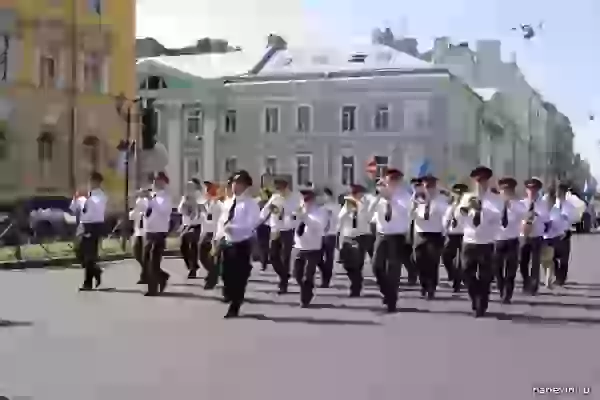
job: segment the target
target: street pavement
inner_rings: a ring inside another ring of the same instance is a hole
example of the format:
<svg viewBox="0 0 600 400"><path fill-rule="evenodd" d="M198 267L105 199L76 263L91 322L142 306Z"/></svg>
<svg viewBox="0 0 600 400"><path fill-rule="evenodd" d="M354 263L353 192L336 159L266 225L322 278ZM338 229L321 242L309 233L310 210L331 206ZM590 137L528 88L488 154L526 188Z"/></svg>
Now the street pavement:
<svg viewBox="0 0 600 400"><path fill-rule="evenodd" d="M363 299L347 299L347 280L339 273L332 289L318 289L313 309L299 309L297 287L288 296L277 296L274 273L254 270L241 320L223 320L226 306L218 301L220 291L205 292L198 281L186 281L183 263L176 258L165 261L172 283L163 298L145 298L135 282L139 271L131 260L107 265L104 284L113 291L77 293L82 274L80 270L37 270L0 272L0 372L0 394L12 399L59 400L168 400L183 399L230 400L241 399L274 400L334 399L355 400L454 400L517 400L535 398L534 387L592 387L588 398L600 398L600 266L598 262L600 235L574 236L569 286L553 294L545 289L535 299L518 294L510 306L499 305L496 293L487 318L473 319L466 294L453 295L448 287L441 288L435 301L421 300L416 290L402 290L399 313L383 315L380 297L370 277Z"/></svg>

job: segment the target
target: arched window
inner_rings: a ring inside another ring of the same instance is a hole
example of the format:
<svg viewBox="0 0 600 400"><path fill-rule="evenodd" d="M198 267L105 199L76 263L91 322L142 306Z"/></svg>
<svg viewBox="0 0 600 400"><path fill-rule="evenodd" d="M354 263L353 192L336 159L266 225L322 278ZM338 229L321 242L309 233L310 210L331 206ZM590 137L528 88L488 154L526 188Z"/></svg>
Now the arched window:
<svg viewBox="0 0 600 400"><path fill-rule="evenodd" d="M139 87L140 90L153 90L166 89L167 85L165 80L163 77L154 75L152 76L148 76L147 78L143 79Z"/></svg>
<svg viewBox="0 0 600 400"><path fill-rule="evenodd" d="M100 155L100 143L99 139L95 136L88 136L84 139L83 143L85 158L86 160L92 168L93 171L99 171Z"/></svg>
<svg viewBox="0 0 600 400"><path fill-rule="evenodd" d="M0 131L0 161L1 161L5 160L8 156L8 143L6 135L4 131Z"/></svg>
<svg viewBox="0 0 600 400"><path fill-rule="evenodd" d="M41 179L46 179L50 177L51 173L51 169L54 153L53 155L54 143L54 137L51 133L47 132L42 132L38 138L38 159L40 171Z"/></svg>
<svg viewBox="0 0 600 400"><path fill-rule="evenodd" d="M53 156L54 138L52 134L48 132L44 132L39 135L38 140L38 161L43 162L50 162L53 160Z"/></svg>

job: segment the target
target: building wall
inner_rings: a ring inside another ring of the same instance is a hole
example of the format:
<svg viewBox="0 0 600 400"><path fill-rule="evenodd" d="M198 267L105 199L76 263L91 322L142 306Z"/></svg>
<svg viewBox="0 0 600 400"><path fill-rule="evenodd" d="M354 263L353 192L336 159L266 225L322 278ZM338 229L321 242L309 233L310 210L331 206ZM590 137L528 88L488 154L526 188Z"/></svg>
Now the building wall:
<svg viewBox="0 0 600 400"><path fill-rule="evenodd" d="M92 9L90 0L76 0L60 2L27 0L0 3L3 12L13 12L16 16L16 23L9 33L11 38L10 64L12 73L7 81L0 83L0 96L11 110L6 116L5 136L10 150L1 164L15 173L0 179L4 189L0 194L0 201L11 201L21 196L42 195L71 196L70 178L69 147L72 87L77 86L75 148L75 174L77 187L84 184L90 171L96 168L105 175L107 189L115 195L110 197L115 208L123 196L115 196L122 191L123 177L116 169L119 157L116 146L124 136L125 124L115 111L115 95L122 93L131 98L134 93L135 41L135 2L131 0L102 0L101 17ZM40 162L38 139L43 132L50 134L54 141L51 160ZM45 85L41 73L43 64L41 56L52 56L55 63L55 79ZM85 67L86 59L91 54L98 55L98 77L93 85ZM82 144L87 137L98 138L98 162L94 168L90 162L92 150ZM73 44L77 46L77 83L72 80ZM76 43L72 42L75 33Z"/></svg>

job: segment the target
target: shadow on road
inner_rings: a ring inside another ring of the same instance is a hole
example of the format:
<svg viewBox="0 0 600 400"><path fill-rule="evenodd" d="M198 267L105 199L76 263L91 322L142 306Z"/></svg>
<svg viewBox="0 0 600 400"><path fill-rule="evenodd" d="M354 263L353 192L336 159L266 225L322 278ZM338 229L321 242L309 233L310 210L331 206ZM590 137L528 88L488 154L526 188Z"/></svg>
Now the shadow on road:
<svg viewBox="0 0 600 400"><path fill-rule="evenodd" d="M243 314L239 317L245 319L251 319L261 321L269 321L277 323L300 323L318 325L335 325L342 326L346 325L359 326L377 326L382 324L380 323L367 320L349 320L345 319L343 320L339 319L304 317L294 317L290 316L283 317L267 316L263 314Z"/></svg>
<svg viewBox="0 0 600 400"><path fill-rule="evenodd" d="M28 327L33 325L33 323L28 321L18 321L4 320L0 319L0 328L5 328L24 327Z"/></svg>
<svg viewBox="0 0 600 400"><path fill-rule="evenodd" d="M561 317L541 316L517 313L495 312L488 312L487 319L493 318L502 321L510 321L514 323L541 325L564 325L571 324L594 325L600 325L600 318L584 317ZM309 309L338 310L350 310L367 311L379 314L384 314L383 306L344 304L333 304L313 303ZM398 313L435 314L450 315L468 317L472 317L472 312L465 310L433 310L409 307L398 307ZM172 292L164 292L161 297L203 300L217 302L221 302L222 298L216 294L210 295L192 293ZM247 298L245 303L259 305L267 305L289 307L298 307L298 301L292 301L267 299ZM143 293L143 291L138 289L116 289L112 292L121 293ZM284 320L275 322L285 322L284 319L291 319L287 322L293 322L294 317L281 317ZM538 307L545 304L537 303Z"/></svg>

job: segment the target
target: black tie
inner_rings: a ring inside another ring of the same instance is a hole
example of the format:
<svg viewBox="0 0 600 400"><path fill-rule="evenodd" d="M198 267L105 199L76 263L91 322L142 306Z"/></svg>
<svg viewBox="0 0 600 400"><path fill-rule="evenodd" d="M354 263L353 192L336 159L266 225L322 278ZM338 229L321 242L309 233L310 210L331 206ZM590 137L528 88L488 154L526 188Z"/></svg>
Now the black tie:
<svg viewBox="0 0 600 400"><path fill-rule="evenodd" d="M285 212L284 208L281 208L281 211L279 215L279 221L283 221L284 219L284 210Z"/></svg>
<svg viewBox="0 0 600 400"><path fill-rule="evenodd" d="M355 211L353 214L352 219L352 227L353 229L357 229L358 227L358 212Z"/></svg>
<svg viewBox="0 0 600 400"><path fill-rule="evenodd" d="M82 209L82 213L87 213L87 201L91 196L91 191L87 193L87 197L85 203L84 201L84 205Z"/></svg>
<svg viewBox="0 0 600 400"><path fill-rule="evenodd" d="M528 209L529 213L535 212L534 211L535 207L535 203L536 202L532 201L529 207L529 211Z"/></svg>
<svg viewBox="0 0 600 400"><path fill-rule="evenodd" d="M431 206L429 201L428 201L425 206L424 219L425 220L429 220L430 218L430 210Z"/></svg>
<svg viewBox="0 0 600 400"><path fill-rule="evenodd" d="M145 214L146 218L149 218L151 216L152 212L153 211L151 207L148 207ZM151 200L155 198L156 196L156 194L154 194L151 196Z"/></svg>
<svg viewBox="0 0 600 400"><path fill-rule="evenodd" d="M296 232L299 237L303 236L306 230L306 226L305 222L300 222L300 223L297 228Z"/></svg>
<svg viewBox="0 0 600 400"><path fill-rule="evenodd" d="M503 228L506 228L508 225L508 202L505 202L504 209L503 207L503 212L501 221Z"/></svg>
<svg viewBox="0 0 600 400"><path fill-rule="evenodd" d="M386 204L386 208L385 221L388 222L391 220L392 216L392 207L390 203L389 202Z"/></svg>
<svg viewBox="0 0 600 400"><path fill-rule="evenodd" d="M479 227L481 223L481 212L480 210L476 210L473 219L473 224L475 227Z"/></svg>
<svg viewBox="0 0 600 400"><path fill-rule="evenodd" d="M230 223L233 219L235 215L235 211L237 204L237 200L235 197L230 208L228 212L228 217L225 223L226 224Z"/></svg>

